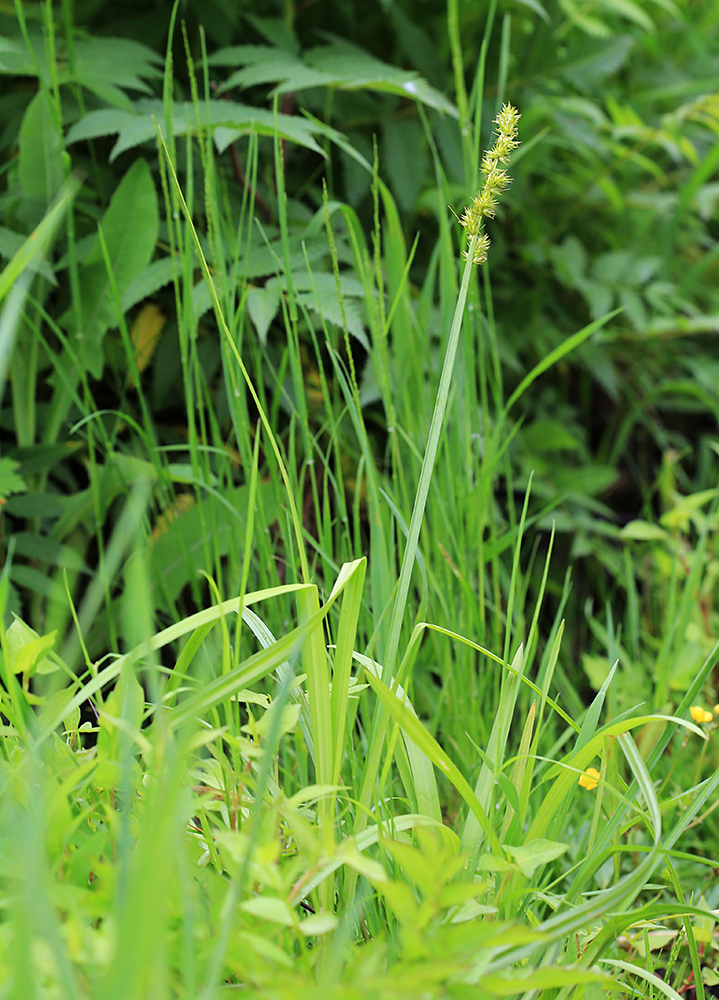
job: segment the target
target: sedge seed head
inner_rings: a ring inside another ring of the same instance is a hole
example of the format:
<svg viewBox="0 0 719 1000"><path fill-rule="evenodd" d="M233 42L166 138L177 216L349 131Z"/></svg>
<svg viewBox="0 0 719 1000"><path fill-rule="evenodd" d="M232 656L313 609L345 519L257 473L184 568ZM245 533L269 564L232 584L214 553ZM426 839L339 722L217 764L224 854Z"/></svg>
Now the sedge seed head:
<svg viewBox="0 0 719 1000"><path fill-rule="evenodd" d="M511 153L519 145L518 136L518 121L521 115L511 104L505 104L495 119L496 128L494 145L484 153L481 165L482 183L479 191L460 219L460 224L467 230L468 246L471 242L473 237L478 237L472 256L473 263L482 264L486 261L489 240L482 231L482 221L484 217L491 218L495 215L499 198L509 185L510 179L506 171L500 168L499 164L507 164ZM465 257L469 257L469 252L465 251Z"/></svg>

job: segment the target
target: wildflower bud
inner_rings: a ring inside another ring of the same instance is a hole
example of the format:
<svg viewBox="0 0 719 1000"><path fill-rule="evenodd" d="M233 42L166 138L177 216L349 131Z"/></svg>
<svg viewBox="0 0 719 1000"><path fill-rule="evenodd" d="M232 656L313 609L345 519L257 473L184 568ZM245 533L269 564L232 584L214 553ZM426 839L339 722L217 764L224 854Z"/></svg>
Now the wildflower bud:
<svg viewBox="0 0 719 1000"><path fill-rule="evenodd" d="M700 706L690 706L690 713L693 720L698 723L707 723L713 720L713 713Z"/></svg>

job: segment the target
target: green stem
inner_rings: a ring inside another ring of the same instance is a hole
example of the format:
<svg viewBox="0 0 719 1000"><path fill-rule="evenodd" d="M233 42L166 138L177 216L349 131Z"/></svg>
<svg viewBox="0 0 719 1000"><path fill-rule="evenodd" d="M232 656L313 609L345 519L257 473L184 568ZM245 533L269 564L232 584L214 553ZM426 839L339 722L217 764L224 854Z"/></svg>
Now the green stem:
<svg viewBox="0 0 719 1000"><path fill-rule="evenodd" d="M478 236L474 234L469 245L465 266L448 341L435 404L427 441L408 532L407 542L401 567L396 596L392 610L386 654L384 658L383 681L388 684L393 675L402 625L427 499L449 395L450 387L459 341L472 268L472 260Z"/></svg>

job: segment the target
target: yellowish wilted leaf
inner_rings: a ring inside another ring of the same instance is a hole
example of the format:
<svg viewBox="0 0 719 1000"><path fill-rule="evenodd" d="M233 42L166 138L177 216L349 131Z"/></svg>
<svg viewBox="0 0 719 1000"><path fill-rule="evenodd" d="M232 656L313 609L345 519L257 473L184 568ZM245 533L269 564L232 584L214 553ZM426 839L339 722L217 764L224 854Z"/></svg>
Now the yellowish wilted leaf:
<svg viewBox="0 0 719 1000"><path fill-rule="evenodd" d="M148 365L157 346L160 334L165 323L165 316L155 304L149 303L141 309L132 327L131 336L138 371L142 373Z"/></svg>

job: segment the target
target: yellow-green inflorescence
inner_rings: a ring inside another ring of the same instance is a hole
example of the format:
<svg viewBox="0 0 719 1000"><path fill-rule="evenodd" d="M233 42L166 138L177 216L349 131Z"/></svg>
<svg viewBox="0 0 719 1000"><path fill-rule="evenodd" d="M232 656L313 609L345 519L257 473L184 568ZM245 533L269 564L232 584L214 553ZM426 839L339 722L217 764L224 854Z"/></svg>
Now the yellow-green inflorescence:
<svg viewBox="0 0 719 1000"><path fill-rule="evenodd" d="M512 151L518 147L518 122L521 114L508 102L502 108L494 121L497 127L494 146L484 154L481 167L482 179L482 186L470 205L465 211L460 221L467 231L468 244L471 244L472 236L477 236L472 257L473 264L482 265L486 260L490 241L488 236L482 230L482 217L494 217L499 198L509 185L510 181L509 174L498 165L508 163ZM465 251L465 257L469 257L469 251Z"/></svg>

